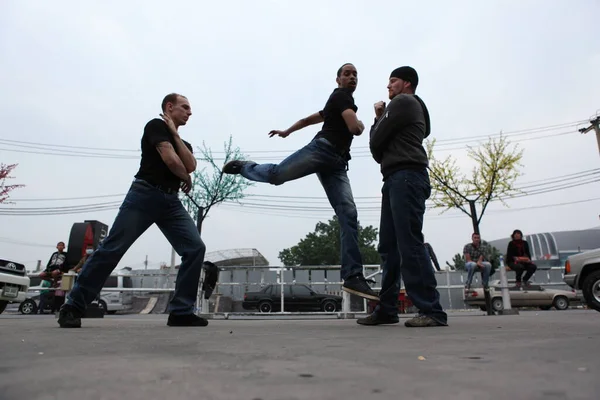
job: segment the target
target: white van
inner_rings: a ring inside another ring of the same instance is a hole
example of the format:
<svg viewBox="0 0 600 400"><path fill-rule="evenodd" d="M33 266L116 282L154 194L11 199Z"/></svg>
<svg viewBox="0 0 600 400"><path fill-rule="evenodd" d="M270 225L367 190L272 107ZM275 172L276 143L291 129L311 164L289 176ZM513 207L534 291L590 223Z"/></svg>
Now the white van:
<svg viewBox="0 0 600 400"><path fill-rule="evenodd" d="M129 309L132 307L133 299L133 293L129 291L120 292L116 291L107 291L103 290L100 294L99 306L105 310L105 313L112 314L116 313L117 311L121 311ZM125 271L121 270L116 274L110 275L102 289L115 289L119 288L132 289L133 285L132 278Z"/></svg>

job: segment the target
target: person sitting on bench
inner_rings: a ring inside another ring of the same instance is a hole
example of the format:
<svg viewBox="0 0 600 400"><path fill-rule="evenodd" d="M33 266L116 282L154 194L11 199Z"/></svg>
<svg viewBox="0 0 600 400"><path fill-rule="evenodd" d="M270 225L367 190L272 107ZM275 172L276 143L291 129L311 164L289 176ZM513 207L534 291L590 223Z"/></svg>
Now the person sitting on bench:
<svg viewBox="0 0 600 400"><path fill-rule="evenodd" d="M507 249L506 262L509 267L516 273L516 286L520 287L522 283L522 277L524 272L526 272L524 279L526 286L530 285L530 281L529 281L537 269L536 265L531 262L531 255L527 241L523 240L523 235L520 230L516 229L511 236L511 240L508 245Z"/></svg>
<svg viewBox="0 0 600 400"><path fill-rule="evenodd" d="M472 242L464 246L463 252L465 259L465 267L468 272L468 276L465 288L470 289L473 277L476 271L480 270L482 277L482 283L485 289L489 284L489 279L492 267L489 261L489 252L487 246L481 243L481 236L477 233L472 233Z"/></svg>
<svg viewBox="0 0 600 400"><path fill-rule="evenodd" d="M55 281L62 275L63 269L66 265L67 259L67 254L68 253L64 252L65 247L65 243L61 241L57 245L56 247L58 251L53 253L50 258L46 267L46 269L39 274L39 277L44 280Z"/></svg>

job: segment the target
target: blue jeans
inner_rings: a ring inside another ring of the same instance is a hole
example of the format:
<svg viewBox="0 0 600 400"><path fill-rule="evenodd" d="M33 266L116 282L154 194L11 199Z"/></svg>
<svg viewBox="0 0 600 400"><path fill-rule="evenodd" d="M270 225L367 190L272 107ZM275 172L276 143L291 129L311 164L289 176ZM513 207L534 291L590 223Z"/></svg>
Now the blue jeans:
<svg viewBox="0 0 600 400"><path fill-rule="evenodd" d="M489 286L489 279L492 267L490 262L485 261L481 263L485 266L481 269L478 267L476 262L471 261L466 263L465 267L468 272L468 276L466 284L471 285L473 278L474 274L479 270L481 271L482 277L482 282L483 286Z"/></svg>
<svg viewBox="0 0 600 400"><path fill-rule="evenodd" d="M399 170L385 180L382 190L382 204L380 228L380 241L378 250L382 259L382 286L380 294L380 301L375 311L390 316L397 316L401 276L404 281L406 290L410 299L419 310L420 314L428 316L442 323L447 323L447 315L443 310L439 300L440 295L436 288L437 283L429 255L425 248L422 230L425 202L431 194L431 190L428 172L424 170Z"/></svg>
<svg viewBox="0 0 600 400"><path fill-rule="evenodd" d="M345 280L354 275L363 275L362 257L359 249L358 234L358 217L350 183L347 174L347 162L326 139L321 138L313 140L303 148L297 151L278 164L259 164L253 163L244 165L240 174L249 180L277 185L313 174L317 175L325 191L329 201L339 220L341 235L341 278Z"/></svg>
<svg viewBox="0 0 600 400"><path fill-rule="evenodd" d="M87 259L72 290L69 294L66 302L83 312L87 306L97 297L109 276L129 248L152 224L156 224L182 259L176 280L176 285L173 297L169 305L169 312L178 315L193 313L196 300L200 276L206 248L190 215L184 208L176 194L167 194L141 180L134 180L121 206L118 214L108 235L93 254Z"/></svg>

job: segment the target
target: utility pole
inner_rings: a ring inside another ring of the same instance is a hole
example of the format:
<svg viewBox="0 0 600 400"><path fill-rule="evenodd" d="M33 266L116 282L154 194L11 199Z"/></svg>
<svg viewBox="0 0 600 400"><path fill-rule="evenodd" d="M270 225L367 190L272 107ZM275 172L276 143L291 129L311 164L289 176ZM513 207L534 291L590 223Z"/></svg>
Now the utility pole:
<svg viewBox="0 0 600 400"><path fill-rule="evenodd" d="M599 153L600 151L600 116L597 116L597 117L591 120L590 121L590 126L586 128L579 129L579 133L585 134L591 131L591 130L595 130L598 145Z"/></svg>

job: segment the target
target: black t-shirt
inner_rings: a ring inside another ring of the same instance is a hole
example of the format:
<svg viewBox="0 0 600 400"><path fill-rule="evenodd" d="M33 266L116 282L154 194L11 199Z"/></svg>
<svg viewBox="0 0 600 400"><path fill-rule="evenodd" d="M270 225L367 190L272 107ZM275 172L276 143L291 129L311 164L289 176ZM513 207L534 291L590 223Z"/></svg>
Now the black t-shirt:
<svg viewBox="0 0 600 400"><path fill-rule="evenodd" d="M63 252L62 253L56 252L54 252L51 256L46 267L47 272L51 272L55 270L60 270L64 271L67 265L67 253Z"/></svg>
<svg viewBox="0 0 600 400"><path fill-rule="evenodd" d="M323 109L320 113L324 119L324 123L322 129L314 138L324 138L331 142L341 154L349 155L351 144L354 136L348 128L342 116L342 112L348 109L352 109L355 113L357 110L351 90L342 88L336 88L330 96Z"/></svg>
<svg viewBox="0 0 600 400"><path fill-rule="evenodd" d="M135 176L136 178L144 180L152 184L177 191L181 184L181 179L171 172L162 159L156 147L159 143L167 141L171 143L176 150L176 143L165 122L161 119L156 118L148 122L145 127L141 142L141 148L142 152L139 170ZM188 142L183 141L187 148L193 153L192 147Z"/></svg>

